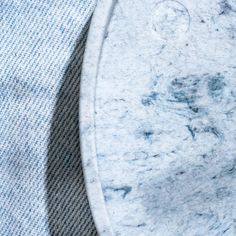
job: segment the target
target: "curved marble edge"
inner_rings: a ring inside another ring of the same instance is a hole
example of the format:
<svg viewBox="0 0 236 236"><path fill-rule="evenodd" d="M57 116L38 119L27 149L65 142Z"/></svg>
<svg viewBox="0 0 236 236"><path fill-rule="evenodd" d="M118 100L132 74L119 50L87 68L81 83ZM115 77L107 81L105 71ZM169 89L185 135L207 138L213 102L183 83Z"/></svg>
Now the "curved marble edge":
<svg viewBox="0 0 236 236"><path fill-rule="evenodd" d="M102 236L109 236L114 235L106 208L97 165L96 147L95 136L95 120L94 116L95 112L95 92L98 71L98 67L105 35L116 0L98 0L97 6L93 15L88 36L85 52L82 71L80 90L80 105L79 109L80 129L80 135L81 153L87 193L92 213L98 233Z"/></svg>

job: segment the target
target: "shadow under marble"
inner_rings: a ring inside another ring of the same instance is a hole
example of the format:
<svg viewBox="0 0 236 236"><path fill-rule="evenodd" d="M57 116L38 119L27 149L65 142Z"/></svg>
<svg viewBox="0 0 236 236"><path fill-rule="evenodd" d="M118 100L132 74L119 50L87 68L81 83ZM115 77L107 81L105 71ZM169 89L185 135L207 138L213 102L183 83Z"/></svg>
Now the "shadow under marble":
<svg viewBox="0 0 236 236"><path fill-rule="evenodd" d="M48 149L48 156L46 176L47 199L48 209L48 218L50 235L63 235L68 236L73 235L88 236L97 235L93 221L87 197L82 169L82 164L80 155L79 128L79 91L80 87L81 59L83 54L87 31L88 27L86 27L73 52L62 80L61 87L59 91L52 120Z"/></svg>

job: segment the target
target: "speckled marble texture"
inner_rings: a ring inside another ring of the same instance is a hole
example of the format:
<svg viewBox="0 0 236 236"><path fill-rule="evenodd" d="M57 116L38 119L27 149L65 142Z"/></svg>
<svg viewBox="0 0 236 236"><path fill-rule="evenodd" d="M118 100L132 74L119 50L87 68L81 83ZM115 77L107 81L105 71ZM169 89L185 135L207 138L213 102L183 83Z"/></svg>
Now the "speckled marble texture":
<svg viewBox="0 0 236 236"><path fill-rule="evenodd" d="M177 1L137 0L119 0L116 4L104 40L96 78L94 106L94 128L96 148L97 167L105 201L105 206L114 235L175 236L236 236L236 90L236 0L185 0Z"/></svg>

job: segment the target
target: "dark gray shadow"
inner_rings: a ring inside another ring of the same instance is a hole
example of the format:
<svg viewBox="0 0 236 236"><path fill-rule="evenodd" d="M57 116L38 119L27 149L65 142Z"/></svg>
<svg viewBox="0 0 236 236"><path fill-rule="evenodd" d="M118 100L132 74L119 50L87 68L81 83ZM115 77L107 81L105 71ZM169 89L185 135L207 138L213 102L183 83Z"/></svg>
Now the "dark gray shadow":
<svg viewBox="0 0 236 236"><path fill-rule="evenodd" d="M58 95L52 120L50 131L50 136L48 148L48 156L46 176L47 199L48 209L48 215L50 235L57 236L95 236L97 233L93 221L86 194L80 154L79 133L79 95L81 67L81 63L88 27L86 27L81 38L77 43L65 73L63 79Z"/></svg>

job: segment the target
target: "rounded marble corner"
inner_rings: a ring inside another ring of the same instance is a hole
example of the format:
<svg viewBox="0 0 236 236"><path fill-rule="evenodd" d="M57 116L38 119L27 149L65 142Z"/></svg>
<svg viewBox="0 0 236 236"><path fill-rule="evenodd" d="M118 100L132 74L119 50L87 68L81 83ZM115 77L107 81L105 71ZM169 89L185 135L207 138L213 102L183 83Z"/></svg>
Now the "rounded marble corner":
<svg viewBox="0 0 236 236"><path fill-rule="evenodd" d="M93 15L88 35L84 57L82 71L80 90L79 118L80 126L80 137L81 155L87 193L90 206L94 221L99 235L104 236L110 236L114 235L107 211L105 206L105 202L97 166L96 146L95 139L95 121L94 117L95 111L94 105L95 99L95 91L98 69L99 62L104 39L106 34L107 27L109 23L110 19L116 0L98 0L97 6Z"/></svg>

